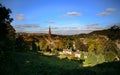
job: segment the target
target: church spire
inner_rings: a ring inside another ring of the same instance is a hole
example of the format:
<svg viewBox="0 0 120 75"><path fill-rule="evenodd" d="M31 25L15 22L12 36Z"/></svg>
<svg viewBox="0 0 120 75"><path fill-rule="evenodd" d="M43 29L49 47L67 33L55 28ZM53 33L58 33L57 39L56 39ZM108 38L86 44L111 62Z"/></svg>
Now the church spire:
<svg viewBox="0 0 120 75"><path fill-rule="evenodd" d="M51 39L51 29L49 25L48 36L48 38Z"/></svg>

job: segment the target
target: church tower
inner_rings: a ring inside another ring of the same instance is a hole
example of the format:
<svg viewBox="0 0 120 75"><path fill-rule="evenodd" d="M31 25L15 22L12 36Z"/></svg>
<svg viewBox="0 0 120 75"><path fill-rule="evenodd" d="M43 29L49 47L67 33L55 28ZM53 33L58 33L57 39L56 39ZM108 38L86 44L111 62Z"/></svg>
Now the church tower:
<svg viewBox="0 0 120 75"><path fill-rule="evenodd" d="M51 29L49 25L48 36L49 41L51 38Z"/></svg>

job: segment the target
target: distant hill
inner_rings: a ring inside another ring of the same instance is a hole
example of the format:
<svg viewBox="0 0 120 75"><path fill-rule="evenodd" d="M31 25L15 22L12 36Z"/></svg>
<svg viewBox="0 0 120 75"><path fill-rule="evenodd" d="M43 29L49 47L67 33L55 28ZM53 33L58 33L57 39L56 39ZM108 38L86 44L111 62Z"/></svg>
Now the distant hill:
<svg viewBox="0 0 120 75"><path fill-rule="evenodd" d="M82 34L68 35L61 35L55 34L51 34L53 39L54 38L56 37L60 39L61 38L73 39L80 38L88 38L92 36L94 36L94 34L97 35L103 35L108 37L109 39L114 40L120 39L120 27L115 25L111 27L112 28L101 30L97 30L87 34L82 33ZM29 33L19 32L16 34L21 35L29 35L33 37L41 37L42 36L46 37L49 35L46 33Z"/></svg>
<svg viewBox="0 0 120 75"><path fill-rule="evenodd" d="M113 26L112 27L108 29L102 30L92 31L94 32L89 33L89 35L97 34L98 35L104 35L111 39L111 40L115 40L120 39L120 27L115 25Z"/></svg>

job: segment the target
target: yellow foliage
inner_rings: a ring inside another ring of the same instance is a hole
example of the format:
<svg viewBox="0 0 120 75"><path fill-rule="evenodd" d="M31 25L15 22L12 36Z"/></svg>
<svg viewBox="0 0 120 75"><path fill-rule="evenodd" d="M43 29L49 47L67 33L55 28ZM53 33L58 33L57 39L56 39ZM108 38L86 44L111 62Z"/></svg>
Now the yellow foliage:
<svg viewBox="0 0 120 75"><path fill-rule="evenodd" d="M95 44L91 44L88 49L88 51L94 51L95 46L93 45Z"/></svg>

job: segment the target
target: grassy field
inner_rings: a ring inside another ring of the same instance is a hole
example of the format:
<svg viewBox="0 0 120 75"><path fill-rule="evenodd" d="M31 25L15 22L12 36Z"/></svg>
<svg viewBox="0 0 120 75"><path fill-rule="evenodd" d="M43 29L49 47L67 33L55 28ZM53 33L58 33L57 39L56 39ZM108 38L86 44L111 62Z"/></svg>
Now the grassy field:
<svg viewBox="0 0 120 75"><path fill-rule="evenodd" d="M120 62L106 63L94 66L95 67L82 67L80 63L81 62L71 61L67 59L60 59L56 57L52 56L45 56L38 53L30 52L26 52L28 53L11 53L7 59L2 62L0 62L0 75L120 75L120 70L119 72L120 66Z"/></svg>

